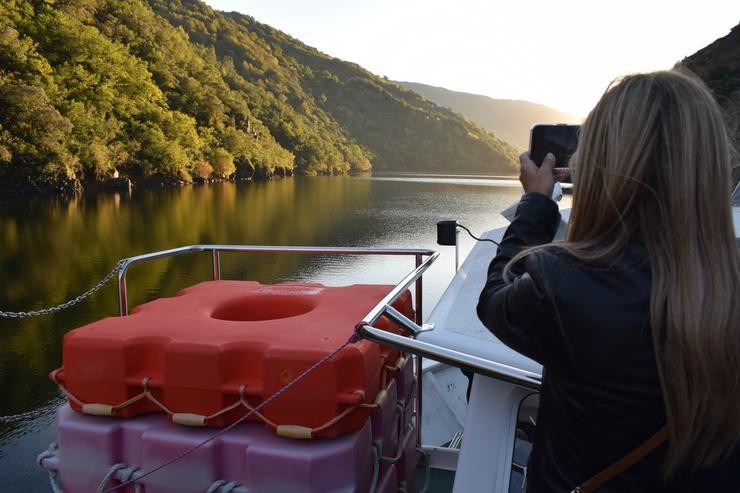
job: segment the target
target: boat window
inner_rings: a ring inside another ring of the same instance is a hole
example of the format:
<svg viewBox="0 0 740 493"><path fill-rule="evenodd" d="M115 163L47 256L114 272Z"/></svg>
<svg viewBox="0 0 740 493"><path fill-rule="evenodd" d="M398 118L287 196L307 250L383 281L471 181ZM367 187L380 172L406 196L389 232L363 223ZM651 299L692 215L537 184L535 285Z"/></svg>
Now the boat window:
<svg viewBox="0 0 740 493"><path fill-rule="evenodd" d="M518 413L511 476L509 486L509 493L520 493L524 491L528 460L531 451L535 433L537 414L539 406L539 393L533 393L525 397L520 404Z"/></svg>

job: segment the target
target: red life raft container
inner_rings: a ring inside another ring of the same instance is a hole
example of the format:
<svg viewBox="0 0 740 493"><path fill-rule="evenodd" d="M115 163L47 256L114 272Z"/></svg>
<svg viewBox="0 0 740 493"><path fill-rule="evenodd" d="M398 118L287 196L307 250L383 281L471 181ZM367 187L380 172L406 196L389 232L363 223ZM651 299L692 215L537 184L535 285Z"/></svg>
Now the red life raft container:
<svg viewBox="0 0 740 493"><path fill-rule="evenodd" d="M175 297L158 299L135 308L129 316L107 318L68 332L63 341L63 365L50 376L66 393L74 410L92 414L128 417L154 412L167 412L175 423L204 426L224 426L234 422L341 345L352 335L356 323L393 288L385 285L355 285L338 287L301 283L266 285L250 281L220 281L204 282L179 292ZM363 428L381 389L385 386L399 353L362 339L348 346L248 419L261 420L282 434L298 438L333 437ZM396 309L413 319L411 296L407 290L393 305ZM374 325L398 332L394 324L382 318Z"/></svg>

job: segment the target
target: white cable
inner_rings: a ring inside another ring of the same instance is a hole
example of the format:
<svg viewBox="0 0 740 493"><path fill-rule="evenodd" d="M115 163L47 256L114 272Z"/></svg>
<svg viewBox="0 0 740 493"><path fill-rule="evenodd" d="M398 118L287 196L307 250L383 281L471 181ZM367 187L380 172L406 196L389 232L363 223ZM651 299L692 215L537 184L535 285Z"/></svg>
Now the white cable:
<svg viewBox="0 0 740 493"><path fill-rule="evenodd" d="M110 481L119 470L128 469L126 468L130 467L125 464L121 463L117 463L111 467L99 485L95 493L101 493L106 490L107 486Z"/></svg>

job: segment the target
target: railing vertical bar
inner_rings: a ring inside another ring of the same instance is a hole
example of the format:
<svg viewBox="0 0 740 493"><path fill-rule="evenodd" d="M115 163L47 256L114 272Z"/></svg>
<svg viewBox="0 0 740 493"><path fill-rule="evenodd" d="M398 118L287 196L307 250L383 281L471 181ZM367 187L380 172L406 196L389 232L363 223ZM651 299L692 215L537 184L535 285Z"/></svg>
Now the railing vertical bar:
<svg viewBox="0 0 740 493"><path fill-rule="evenodd" d="M415 287L417 292L415 293L416 299L416 313L415 320L418 325L422 325L423 318L422 281L422 277L419 277L416 281ZM418 253L415 257L415 268L418 269L422 262L422 256Z"/></svg>
<svg viewBox="0 0 740 493"><path fill-rule="evenodd" d="M456 226L455 233L455 270L456 274L459 269L459 230Z"/></svg>
<svg viewBox="0 0 740 493"><path fill-rule="evenodd" d="M415 355L414 358L416 365L417 382L416 409L417 444L417 449L421 449L422 437L421 439L422 425L422 395L423 381L422 360L421 356ZM419 277L416 281L416 324L422 326L423 320L422 277ZM418 253L415 257L415 267L418 268L422 262L422 256Z"/></svg>
<svg viewBox="0 0 740 493"><path fill-rule="evenodd" d="M422 419L422 389L423 385L422 372L422 358L418 355L414 355L416 366L417 380L416 405L416 416L417 438L417 447L421 447Z"/></svg>
<svg viewBox="0 0 740 493"><path fill-rule="evenodd" d="M220 254L220 250L214 248L212 251L213 278L215 280L221 280Z"/></svg>
<svg viewBox="0 0 740 493"><path fill-rule="evenodd" d="M416 386L416 449L421 448L421 395L424 382L422 378L421 356L414 355L414 360L416 364L416 380L418 383ZM421 276L416 281L416 324L421 326L424 316L423 312L424 308L423 302ZM416 259L415 265L418 270L423 258L418 253L414 258Z"/></svg>
<svg viewBox="0 0 740 493"><path fill-rule="evenodd" d="M118 273L118 286L119 312L120 316L127 316L128 314L127 291L126 276L128 264L127 263L122 266Z"/></svg>

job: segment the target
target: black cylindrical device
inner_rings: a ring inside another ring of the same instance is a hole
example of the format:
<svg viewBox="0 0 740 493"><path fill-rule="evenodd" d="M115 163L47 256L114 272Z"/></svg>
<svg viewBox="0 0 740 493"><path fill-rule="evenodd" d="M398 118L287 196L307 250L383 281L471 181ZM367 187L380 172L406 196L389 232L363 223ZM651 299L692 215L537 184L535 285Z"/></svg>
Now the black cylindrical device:
<svg viewBox="0 0 740 493"><path fill-rule="evenodd" d="M437 222L437 241L438 245L448 246L452 246L456 245L456 232L457 224L456 220L442 220Z"/></svg>

